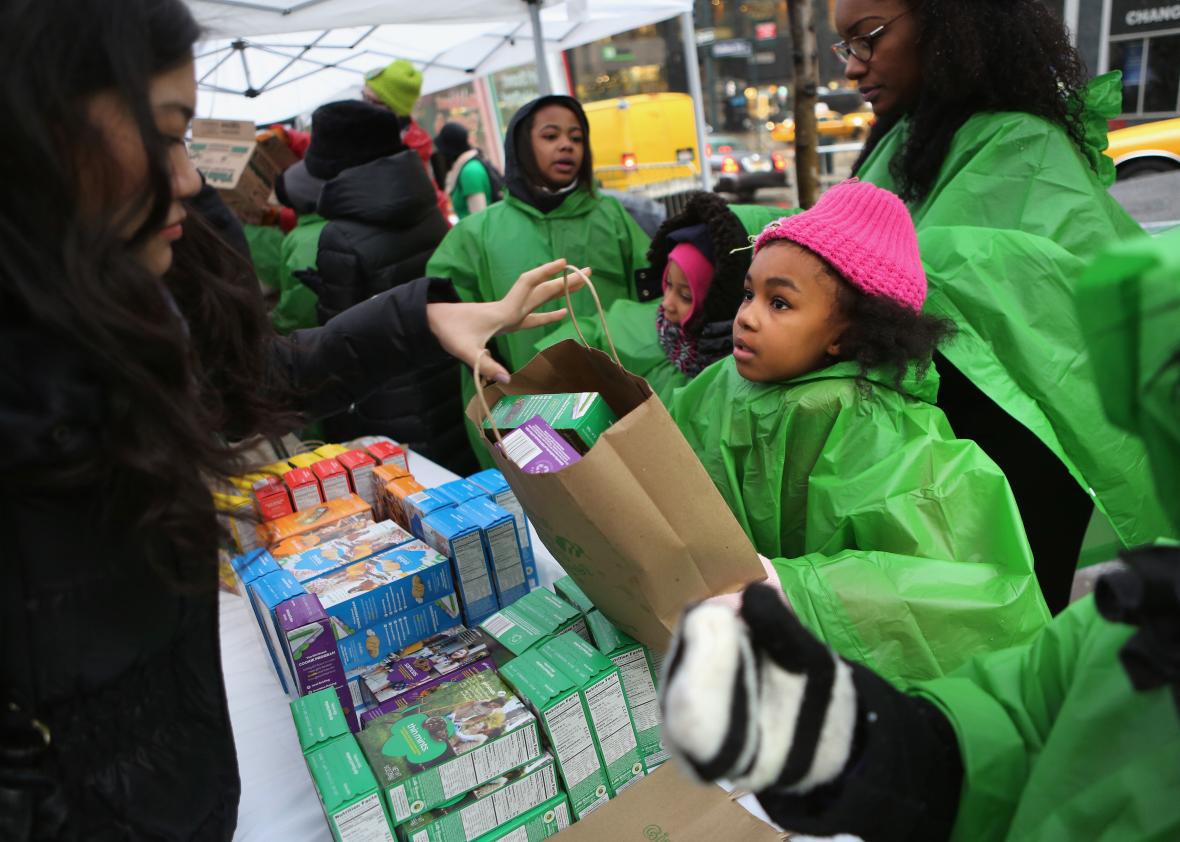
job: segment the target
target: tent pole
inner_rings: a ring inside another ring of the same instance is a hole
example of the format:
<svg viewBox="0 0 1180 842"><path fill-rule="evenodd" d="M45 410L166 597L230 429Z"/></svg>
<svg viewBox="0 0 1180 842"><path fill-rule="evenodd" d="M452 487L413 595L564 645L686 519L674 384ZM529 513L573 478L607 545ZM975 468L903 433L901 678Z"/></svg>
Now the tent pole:
<svg viewBox="0 0 1180 842"><path fill-rule="evenodd" d="M541 95L549 95L553 93L543 40L543 33L540 12L540 6L541 0L524 0L528 4L534 44L535 60L539 91Z"/></svg>
<svg viewBox="0 0 1180 842"><path fill-rule="evenodd" d="M685 66L689 90L693 103L696 128L697 160L700 170L702 189L709 192L712 188L712 174L706 150L706 130L701 79L692 12L687 10L679 16L683 46L685 53Z"/></svg>

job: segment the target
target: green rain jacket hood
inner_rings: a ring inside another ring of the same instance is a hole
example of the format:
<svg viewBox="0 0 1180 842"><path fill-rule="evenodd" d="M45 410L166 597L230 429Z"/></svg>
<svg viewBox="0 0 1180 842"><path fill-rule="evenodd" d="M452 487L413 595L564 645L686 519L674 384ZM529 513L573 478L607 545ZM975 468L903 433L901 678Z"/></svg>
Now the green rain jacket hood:
<svg viewBox="0 0 1180 842"><path fill-rule="evenodd" d="M954 320L959 334L941 350L948 359L998 405L1030 430L1061 459L1084 489L1088 488L1124 543L1131 546L1173 533L1153 491L1143 444L1112 425L1103 413L1073 303L1073 287L1089 261L1108 243L1143 236L1141 229L1105 191L1113 179L1113 164L1100 152L1106 145L1106 119L1117 115L1122 97L1118 73L1096 78L1088 88L1086 103L1087 150L1083 156L1060 127L1024 113L979 113L968 120L956 134L940 172L927 198L911 206L929 286L925 312ZM857 176L887 189L897 190L888 167L904 141L909 124L903 120L883 139L861 167Z"/></svg>
<svg viewBox="0 0 1180 842"><path fill-rule="evenodd" d="M1119 624L1099 617L1093 597L1081 599L1056 619L1033 644L980 658L950 676L919 685L918 691L943 709L956 732L965 773L954 838L966 842L998 840L1159 840L1180 838L1180 713L1174 687L1134 687L1121 660L1122 649L1139 629L1154 629L1153 656L1171 665L1171 683L1179 680L1176 630L1177 591L1153 593L1147 607ZM1090 265L1079 283L1076 303L1106 410L1115 423L1142 436L1151 455L1156 484L1174 519L1180 518L1180 374L1175 357L1180 348L1180 231L1151 240L1143 239L1113 247Z"/></svg>
<svg viewBox="0 0 1180 842"><path fill-rule="evenodd" d="M688 382L689 378L669 361L660 345L656 327L656 314L661 302L657 300L646 302L619 300L606 311L606 323L621 363L630 372L643 377L666 405L674 390ZM749 235L756 235L769 223L783 215L782 209L755 205L730 205L730 209ZM595 312L583 312L579 309L577 313L578 325L588 345L609 354L610 350L602 329L601 321ZM535 349L539 351L565 339L579 339L574 326L567 322L539 342Z"/></svg>
<svg viewBox="0 0 1180 842"><path fill-rule="evenodd" d="M669 410L758 551L773 560L788 599L802 622L845 656L868 665L891 680L903 683L940 675L964 663L973 653L1023 643L1043 627L1049 616L1033 573L1031 555L1012 493L1000 469L972 442L955 438L941 410L933 405L938 382L933 369L923 381L908 374L898 392L889 378L870 372L865 388L858 386L856 364L840 363L782 384L759 384L742 378L730 357L711 366L673 396Z"/></svg>

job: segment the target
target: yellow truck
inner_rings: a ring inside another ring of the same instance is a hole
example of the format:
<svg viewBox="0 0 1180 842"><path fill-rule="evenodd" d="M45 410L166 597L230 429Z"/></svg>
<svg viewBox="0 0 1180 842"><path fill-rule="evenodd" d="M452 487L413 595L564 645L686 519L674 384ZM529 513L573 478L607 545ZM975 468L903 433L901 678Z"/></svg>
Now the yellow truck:
<svg viewBox="0 0 1180 842"><path fill-rule="evenodd" d="M693 103L689 95L680 92L636 95L583 104L589 123L595 175L607 189L627 190L659 183L699 177L700 165L697 154Z"/></svg>

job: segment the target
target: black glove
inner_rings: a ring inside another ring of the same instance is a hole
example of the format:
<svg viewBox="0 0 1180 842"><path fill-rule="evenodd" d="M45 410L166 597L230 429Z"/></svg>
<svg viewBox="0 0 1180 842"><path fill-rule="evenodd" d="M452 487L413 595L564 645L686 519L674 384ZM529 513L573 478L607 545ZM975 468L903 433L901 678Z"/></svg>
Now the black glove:
<svg viewBox="0 0 1180 842"><path fill-rule="evenodd" d="M868 840L941 839L949 837L957 810L962 769L954 733L945 716L929 702L902 694L869 670L841 659L800 624L775 588L755 584L745 591L740 617L727 604L703 603L685 613L669 653L662 697L665 745L702 780L728 779L736 786L754 791L770 818L789 831L825 835L848 832Z"/></svg>

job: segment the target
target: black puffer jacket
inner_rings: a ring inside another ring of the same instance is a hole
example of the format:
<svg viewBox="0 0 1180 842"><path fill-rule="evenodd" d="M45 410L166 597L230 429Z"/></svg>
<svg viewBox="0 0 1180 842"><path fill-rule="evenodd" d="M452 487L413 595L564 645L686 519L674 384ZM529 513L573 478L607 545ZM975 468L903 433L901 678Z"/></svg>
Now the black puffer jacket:
<svg viewBox="0 0 1180 842"><path fill-rule="evenodd" d="M383 290L397 287L424 274L426 263L447 232L447 225L437 206L434 190L416 152L410 150L346 170L323 186L317 211L329 221L320 235L317 259L317 277L308 283L317 289L320 323L341 310ZM467 447L459 387L459 365L452 361L402 374L345 413L325 420L324 437L341 442L363 435L385 434L459 473L468 473L477 467Z"/></svg>
<svg viewBox="0 0 1180 842"><path fill-rule="evenodd" d="M216 558L207 559L207 587L179 591L150 566L141 536L105 522L96 485L54 490L39 480L47 469L75 464L104 443L105 396L85 357L30 327L0 320L0 435L7 444L0 452L0 564L5 580L0 601L0 839L173 840L230 840L236 823L239 788L235 750L226 704L219 649ZM456 300L448 282L418 280L368 301L315 330L299 331L273 347L272 364L285 370L304 397L301 407L311 415L325 415L357 401L396 372L444 357L425 322L427 300ZM13 702L45 724L52 738L43 764L24 764L12 751L21 736L6 708ZM39 780L60 791L53 814L67 818L64 830L20 812L20 793ZM186 470L184 454L177 453L176 470Z"/></svg>

